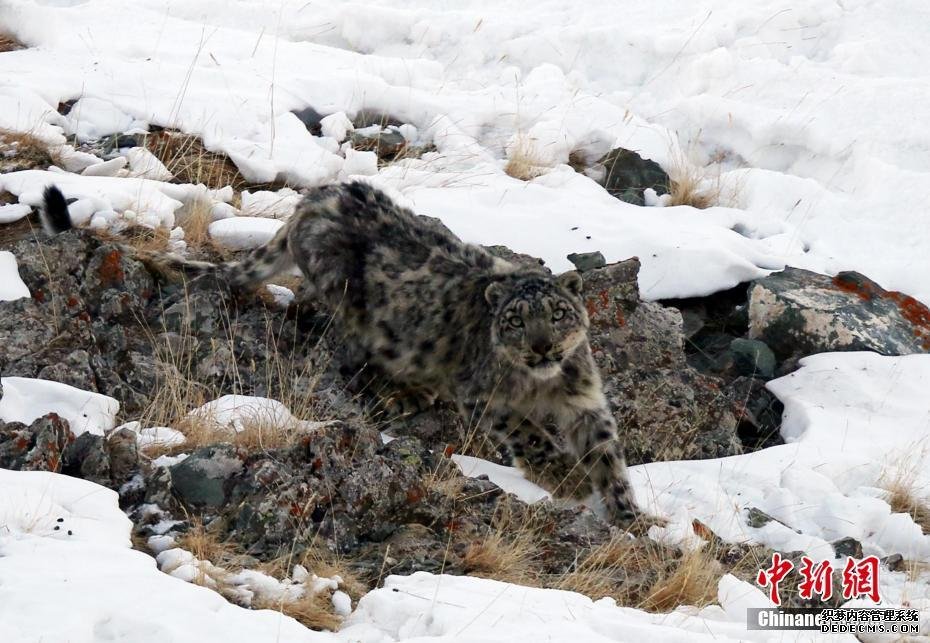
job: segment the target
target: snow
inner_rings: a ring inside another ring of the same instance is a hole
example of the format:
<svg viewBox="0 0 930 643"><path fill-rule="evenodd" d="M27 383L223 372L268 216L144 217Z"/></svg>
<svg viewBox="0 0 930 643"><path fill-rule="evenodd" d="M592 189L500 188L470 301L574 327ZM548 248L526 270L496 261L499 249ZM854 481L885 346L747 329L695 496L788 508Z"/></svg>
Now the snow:
<svg viewBox="0 0 930 643"><path fill-rule="evenodd" d="M231 642L291 641L296 642L333 641L332 635L312 632L290 618L269 610L250 611L233 605L213 591L180 581L159 571L152 557L131 548L129 519L119 510L116 492L86 481L46 472L13 472L0 469L0 526L0 640L21 643L44 641L67 641L74 643L120 640L159 643L199 640L221 640Z"/></svg>
<svg viewBox="0 0 930 643"><path fill-rule="evenodd" d="M250 426L259 425L266 427L287 428L292 427L299 422L290 412L285 405L275 400L267 398L237 395L226 395L191 411L189 416L198 420L209 422L221 428L227 428L239 432Z"/></svg>
<svg viewBox="0 0 930 643"><path fill-rule="evenodd" d="M262 217L252 217L241 216L214 221L209 227L209 235L219 244L233 250L240 250L256 248L262 246L272 239L279 229L284 225L283 221Z"/></svg>
<svg viewBox="0 0 930 643"><path fill-rule="evenodd" d="M669 614L651 614L634 609L618 607L609 597L595 601L574 592L540 589L470 577L436 576L423 571L407 576L388 576L383 587L365 595L340 632L343 636L374 641L416 641L420 643L547 641L554 643L602 643L639 640L663 642L719 641L757 641L778 640L777 633L747 631L745 612L735 608L741 599L740 591L751 592L754 588L730 576L724 576L720 583L724 605L702 609L682 608ZM854 641L851 637L827 637L812 632L791 640ZM371 633L373 628L384 638L375 638Z"/></svg>
<svg viewBox="0 0 930 643"><path fill-rule="evenodd" d="M27 424L49 413L55 413L69 422L71 431L76 435L87 432L101 436L115 426L115 417L119 410L119 402L112 398L96 393L84 391L61 383L46 380L17 377L2 377L0 381L3 395L0 399L0 421L9 422L19 422Z"/></svg>
<svg viewBox="0 0 930 643"><path fill-rule="evenodd" d="M453 454L451 458L465 476L472 477L486 476L492 482L506 492L514 494L521 500L529 504L552 497L550 493L526 479L521 471L513 467L502 466L482 459L460 454Z"/></svg>
<svg viewBox="0 0 930 643"><path fill-rule="evenodd" d="M767 384L785 405L782 432L787 444L739 456L712 460L681 462L658 462L630 469L637 498L642 505L670 519L667 528L653 527L650 534L658 539L687 544L694 539L690 521L697 518L728 542L758 542L780 551L803 551L816 560L835 558L829 541L850 536L862 543L864 554L882 557L897 553L909 560L930 560L930 537L906 514L892 514L884 487L896 479L906 480L918 499L930 503L930 398L925 394L930 386L930 355L886 357L871 353L834 353L803 358L800 370ZM930 598L930 582L926 577L911 583L904 574L885 573L882 577L882 596L893 605L917 598ZM754 506L776 519L757 529L747 525L746 510Z"/></svg>
<svg viewBox="0 0 930 643"><path fill-rule="evenodd" d="M616 606L610 598L596 601L576 593L523 587L491 580L417 573L407 577L389 576L382 587L365 595L338 633L313 632L275 611L239 608L211 590L188 581L218 584L239 600L290 600L307 591L333 591L334 608L345 615L350 609L349 597L336 589L340 580L320 578L296 567L292 578L281 581L249 569L231 575L176 547L171 537L152 537L149 542L159 552L156 560L130 547L131 521L120 511L116 493L88 481L46 472L16 472L0 470L0 526L0 640L23 642L51 640L76 643L115 640L152 641L298 642L491 641L533 640L566 641L627 641L632 636L658 641L769 640L766 632L746 632L744 604L758 605L758 590L728 575L719 583L720 607L682 608L664 616Z"/></svg>
<svg viewBox="0 0 930 643"><path fill-rule="evenodd" d="M32 212L32 208L28 205L16 203L18 204L9 204L0 206L0 224L12 223L18 221L27 216Z"/></svg>
<svg viewBox="0 0 930 643"><path fill-rule="evenodd" d="M612 2L543 2L528 11L521 4L481 0L451 9L426 0L315 4L286 0L272 8L257 2L151 0L128 11L116 0L64 4L11 0L0 9L4 26L33 47L0 58L0 126L31 132L60 146L66 133L86 137L159 125L199 135L209 149L228 153L248 180L307 187L355 175L368 175L424 214L436 215L469 241L504 244L541 257L556 270L568 269L567 253L600 250L610 262L636 254L643 262L642 291L649 298L707 294L787 264L828 272L857 268L882 284L930 302L930 266L923 251L930 241L922 206L930 197L927 79L922 66L930 47L920 30L927 11L920 0L901 0L889 11L883 2L812 0L802 8L786 0L710 0L701 4L668 0L625 7L621 21ZM569 152L591 159L618 143L657 161L674 173L718 163L706 173L705 184L722 187L724 208L637 208L609 198L588 178L565 167ZM435 143L438 152L378 169L369 153L338 149L350 116L364 108L405 120L404 135ZM505 156L522 140L550 171L526 184L505 175ZM94 186L98 210L125 211L126 177ZM325 116L325 137L314 137L291 112L310 106ZM158 222L171 228L174 207L153 204ZM58 102L79 98L66 118L56 112ZM40 187L30 182L27 205ZM250 239L255 224L242 220Z"/></svg>
<svg viewBox="0 0 930 643"><path fill-rule="evenodd" d="M641 292L650 299L708 294L791 265L827 273L852 269L930 304L930 233L924 209L930 198L927 7L921 0L810 0L802 5L788 0L662 0L618 6L606 0L523 3L489 0L452 4L427 0L308 3L147 0L130 8L117 0L47 2L8 0L0 5L0 24L31 47L0 56L0 128L32 133L54 147L63 169L21 171L0 175L0 190L16 195L20 203L0 206L0 222L16 221L40 204L43 188L54 183L71 199L75 223L113 229L129 221L173 229L176 215L194 204L211 204L213 240L233 250L258 247L277 233L304 188L361 175L419 213L438 217L462 238L540 256L556 271L571 269L567 253L600 250L609 262L639 256ZM654 615L567 593L422 573L389 579L364 597L341 634L314 633L277 613L241 610L212 592L161 574L152 559L129 548L129 525L112 492L76 479L0 471L0 640L280 641L627 640L766 640L765 633L745 632L744 609L768 601L757 589L726 575L718 587L719 606ZM929 502L930 356L888 357L852 353L808 356L798 371L768 384L785 405L784 445L722 460L653 463L630 468L638 501L670 522L649 532L657 540L699 548L691 520L698 519L723 538L832 559L831 541L848 535L860 541L866 554L930 561L930 538L905 514L892 514L883 487L901 478ZM252 183L286 182L292 188L244 192L237 211L232 190L166 183L168 171L141 147L103 161L65 144L115 133L146 131L152 124L198 135L209 150L227 153ZM704 173L704 186L721 192L720 206L700 211L650 195L645 209L621 202L566 165L570 153L593 161L616 144L633 149L675 173ZM115 426L116 400L52 382L5 376L0 420L29 422L50 411L67 418L75 432L102 434ZM375 155L343 143L361 109L397 116L407 141L435 144L435 153L379 167ZM275 400L227 396L195 411L237 431L257 419L285 426L300 422ZM454 461L466 475L483 475L530 503L547 495L512 469L455 454ZM883 572L881 590L887 604L930 607L928 576ZM0 251L0 302L29 296L12 254ZM505 174L506 160L527 151L544 172L526 183ZM324 115L321 137L312 136L292 112L310 106ZM141 443L177 438L168 427L137 427ZM759 529L747 526L749 507L776 518ZM333 603L342 614L352 608L337 590ZM66 117L57 112L58 103L78 99ZM271 291L282 303L291 297L279 287Z"/></svg>
<svg viewBox="0 0 930 643"><path fill-rule="evenodd" d="M11 301L23 298L27 298L31 297L30 291L21 278L18 271L18 266L15 255L8 251L0 251L0 301Z"/></svg>

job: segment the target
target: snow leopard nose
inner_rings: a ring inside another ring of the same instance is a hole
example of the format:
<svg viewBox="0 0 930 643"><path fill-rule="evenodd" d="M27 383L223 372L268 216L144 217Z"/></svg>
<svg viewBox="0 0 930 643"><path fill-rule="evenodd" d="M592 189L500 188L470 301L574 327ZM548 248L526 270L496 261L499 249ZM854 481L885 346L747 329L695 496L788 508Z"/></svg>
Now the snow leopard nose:
<svg viewBox="0 0 930 643"><path fill-rule="evenodd" d="M545 357L552 350L553 346L552 342L548 340L537 340L532 343L531 348L533 352L541 356Z"/></svg>

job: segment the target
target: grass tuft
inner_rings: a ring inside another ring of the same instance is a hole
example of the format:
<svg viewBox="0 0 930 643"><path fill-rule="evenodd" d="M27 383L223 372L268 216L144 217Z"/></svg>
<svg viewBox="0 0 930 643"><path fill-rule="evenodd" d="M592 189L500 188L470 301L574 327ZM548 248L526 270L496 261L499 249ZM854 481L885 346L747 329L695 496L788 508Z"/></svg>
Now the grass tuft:
<svg viewBox="0 0 930 643"><path fill-rule="evenodd" d="M504 168L506 174L519 180L528 181L538 177L548 172L549 168L536 150L531 140L523 135L518 135L516 141L509 149L507 162Z"/></svg>
<svg viewBox="0 0 930 643"><path fill-rule="evenodd" d="M5 173L30 169L46 169L56 161L47 145L33 134L26 132L17 132L6 129L0 129L0 173Z"/></svg>
<svg viewBox="0 0 930 643"><path fill-rule="evenodd" d="M1 53L19 50L26 48L24 44L10 34L6 33L0 32L0 53Z"/></svg>
<svg viewBox="0 0 930 643"><path fill-rule="evenodd" d="M930 503L917 487L916 471L906 470L900 470L897 475L884 479L881 483L887 494L886 499L893 513L901 513L909 515L914 522L919 526L925 535L930 535Z"/></svg>
<svg viewBox="0 0 930 643"><path fill-rule="evenodd" d="M520 530L514 535L506 535L502 529L486 536L481 540L470 543L463 556L463 568L467 574L508 582L523 584L538 584L538 572L536 568L536 559L540 550L530 532Z"/></svg>
<svg viewBox="0 0 930 643"><path fill-rule="evenodd" d="M160 130L145 137L144 146L157 157L174 176L176 181L180 183L202 184L212 189L220 189L228 185L237 190L245 187L247 183L232 160L226 155L208 151L199 137L170 130Z"/></svg>

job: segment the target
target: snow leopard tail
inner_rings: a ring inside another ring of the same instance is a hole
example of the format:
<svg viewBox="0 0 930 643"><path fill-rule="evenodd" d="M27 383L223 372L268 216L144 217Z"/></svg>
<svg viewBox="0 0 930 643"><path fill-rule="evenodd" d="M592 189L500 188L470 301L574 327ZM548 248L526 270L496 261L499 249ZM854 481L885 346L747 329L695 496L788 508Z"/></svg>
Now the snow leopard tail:
<svg viewBox="0 0 930 643"><path fill-rule="evenodd" d="M241 260L218 263L191 260L173 254L152 252L141 252L135 253L148 267L162 274L181 274L188 276L213 275L233 289L244 289L253 287L293 266L293 260L288 250L288 227L284 225L268 243L254 250Z"/></svg>
<svg viewBox="0 0 930 643"><path fill-rule="evenodd" d="M294 262L288 250L288 226L284 225L268 243L254 250L242 260L220 263L190 260L174 254L139 250L125 244L118 244L127 254L135 257L155 272L165 275L181 273L192 277L211 273L234 288L245 288L257 285L263 281L291 267ZM39 213L44 230L52 236L74 228L65 197L57 187L50 186L45 189L43 207Z"/></svg>
<svg viewBox="0 0 930 643"><path fill-rule="evenodd" d="M53 235L61 233L74 228L69 212L67 202L62 192L56 186L48 186L44 192L44 197L43 206L40 210L40 219L43 227L48 235Z"/></svg>

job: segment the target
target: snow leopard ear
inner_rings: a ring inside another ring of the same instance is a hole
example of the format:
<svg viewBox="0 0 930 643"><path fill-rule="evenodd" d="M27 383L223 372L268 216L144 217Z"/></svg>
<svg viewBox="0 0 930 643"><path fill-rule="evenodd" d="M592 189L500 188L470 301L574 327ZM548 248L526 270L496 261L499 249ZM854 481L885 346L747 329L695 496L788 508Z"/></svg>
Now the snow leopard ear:
<svg viewBox="0 0 930 643"><path fill-rule="evenodd" d="M491 282L486 288L484 292L485 299L492 308L496 308L505 294L505 288L503 284L499 282Z"/></svg>
<svg viewBox="0 0 930 643"><path fill-rule="evenodd" d="M582 279L579 273L575 271L571 271L562 274L557 277L557 283L562 287L566 289L574 295L580 295L582 291L583 283Z"/></svg>

